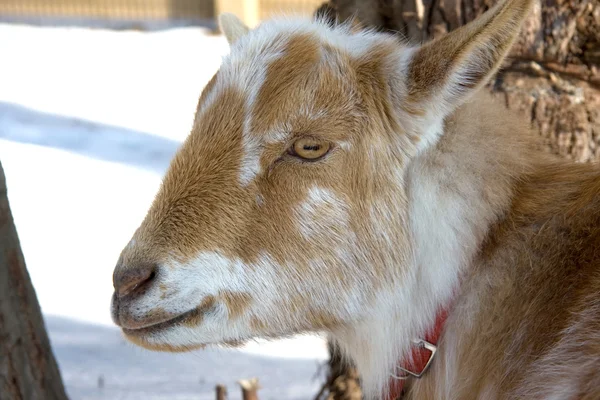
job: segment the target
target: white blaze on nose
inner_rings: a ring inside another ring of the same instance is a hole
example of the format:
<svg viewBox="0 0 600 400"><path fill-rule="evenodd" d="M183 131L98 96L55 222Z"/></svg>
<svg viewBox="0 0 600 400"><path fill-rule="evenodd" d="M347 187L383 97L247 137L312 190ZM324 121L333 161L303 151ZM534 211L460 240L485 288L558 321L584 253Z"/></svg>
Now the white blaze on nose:
<svg viewBox="0 0 600 400"><path fill-rule="evenodd" d="M275 293L276 271L280 268L274 260L267 254L261 254L255 262L247 263L237 257L233 258L226 257L218 251L201 251L193 258L183 263L172 261L167 263L164 273L164 280L169 282L170 286L177 287L181 302L186 298L201 299L209 295L216 296L222 291L247 293L253 295L261 295L263 299L270 293Z"/></svg>
<svg viewBox="0 0 600 400"><path fill-rule="evenodd" d="M200 292L204 295L213 295L222 290L240 291L244 289L244 267L239 260L233 260L215 251L203 251L185 263L181 263L174 261L168 263L167 279L171 281L173 285L176 285L181 293L187 293Z"/></svg>

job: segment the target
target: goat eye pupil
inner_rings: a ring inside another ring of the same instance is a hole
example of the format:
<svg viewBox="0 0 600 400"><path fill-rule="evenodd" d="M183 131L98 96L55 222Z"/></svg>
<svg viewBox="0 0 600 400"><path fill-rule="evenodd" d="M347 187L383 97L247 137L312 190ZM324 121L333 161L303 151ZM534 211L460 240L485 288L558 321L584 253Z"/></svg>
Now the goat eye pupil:
<svg viewBox="0 0 600 400"><path fill-rule="evenodd" d="M329 150L331 146L328 142L323 142L310 138L302 138L297 140L293 145L288 151L291 155L298 157L305 160L315 160L319 159L326 154Z"/></svg>

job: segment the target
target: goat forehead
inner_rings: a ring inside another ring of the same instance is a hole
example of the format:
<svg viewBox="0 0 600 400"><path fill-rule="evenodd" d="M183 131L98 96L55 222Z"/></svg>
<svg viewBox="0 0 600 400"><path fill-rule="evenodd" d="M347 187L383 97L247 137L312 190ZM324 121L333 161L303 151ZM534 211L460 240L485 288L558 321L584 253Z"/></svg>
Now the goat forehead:
<svg viewBox="0 0 600 400"><path fill-rule="evenodd" d="M239 49L234 46L231 54L224 61L220 70L205 90L199 103L193 135L204 135L207 128L206 120L211 118L210 113L220 113L220 126L213 124L209 129L218 131L222 135L241 135L241 143L239 181L242 186L248 185L261 171L261 160L265 144L285 143L292 133L324 134L337 131L328 127L344 125L340 118L348 120L353 104L351 73L347 55L320 40L316 34L308 32L290 34L277 33L267 41L251 44ZM225 101L224 92L233 90L244 95L243 106L235 109ZM227 121L233 112L243 117L243 126L242 130L230 130Z"/></svg>
<svg viewBox="0 0 600 400"><path fill-rule="evenodd" d="M213 167L218 165L223 171L234 172L241 186L245 187L257 177L273 157L287 145L292 134L306 134L320 136L346 146L356 127L365 120L364 99L381 94L373 89L382 87L384 63L395 43L391 37L370 33L352 34L342 29L331 29L320 24L303 21L276 21L252 31L233 45L230 55L225 58L221 68L205 89L199 101L194 128L173 169L186 171L192 181L206 169L201 164ZM219 172L209 167L211 175Z"/></svg>
<svg viewBox="0 0 600 400"><path fill-rule="evenodd" d="M245 108L239 111L245 113L244 134L252 133L257 136L275 134L275 138L283 139L282 130L289 127L295 117L301 119L335 118L335 111L347 113L352 103L352 94L360 91L356 84L356 66L362 62L369 62L373 58L381 58L382 53L374 50L396 42L391 37L370 32L350 33L349 27L343 26L332 29L324 24L300 18L296 19L277 19L266 22L234 43L228 56L224 58L221 68L214 80L205 91L199 104L197 116L201 116L226 88L234 87L245 94Z"/></svg>
<svg viewBox="0 0 600 400"><path fill-rule="evenodd" d="M246 132L265 133L273 129L274 125L296 114L303 116L321 116L325 110L333 108L332 100L344 98L330 95L332 91L340 91L348 86L349 67L340 50L322 42L314 33L308 32L275 34L269 42L261 42L259 47L251 42L242 49L233 48L230 56L223 62L218 79L222 86L236 86L246 94Z"/></svg>
<svg viewBox="0 0 600 400"><path fill-rule="evenodd" d="M280 145L276 151L282 151L291 134L308 134L322 136L345 145L357 120L365 118L357 104L373 94L372 87L382 86L371 82L373 77L381 78L370 65L380 65L372 59L383 59L386 52L374 51L378 48L389 49L391 38L373 34L351 35L347 32L332 30L318 24L301 22L290 26L280 20L249 33L233 45L231 54L224 59L221 69L209 83L200 98L194 128L172 169L186 171L192 181L206 169L201 164L213 167L219 165L223 171L236 172L238 181L244 188L257 176L268 161L265 156L266 145ZM361 62L369 73L369 80L358 76ZM210 168L212 174L219 172Z"/></svg>

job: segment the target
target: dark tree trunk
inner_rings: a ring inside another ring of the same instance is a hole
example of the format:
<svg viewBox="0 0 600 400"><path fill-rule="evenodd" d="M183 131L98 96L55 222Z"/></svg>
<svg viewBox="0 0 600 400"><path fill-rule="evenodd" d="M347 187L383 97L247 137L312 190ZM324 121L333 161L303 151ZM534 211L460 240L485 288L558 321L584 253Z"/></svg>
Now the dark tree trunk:
<svg viewBox="0 0 600 400"><path fill-rule="evenodd" d="M345 363L339 350L336 346L333 341L328 341L328 347L330 358L328 364L328 374L327 379L320 393L316 396L315 400L362 400L362 394L358 372L354 367Z"/></svg>
<svg viewBox="0 0 600 400"><path fill-rule="evenodd" d="M8 201L4 173L0 163L0 400L63 400L67 399L58 368L52 352L38 302L26 268Z"/></svg>
<svg viewBox="0 0 600 400"><path fill-rule="evenodd" d="M600 161L600 0L540 0L524 25L523 32L502 69L487 87L496 96L502 96L507 107L520 112L529 119L542 138L543 150L551 152L579 162ZM355 16L363 25L385 31L398 32L399 36L414 44L438 37L474 19L495 4L497 0L330 0L319 8L318 14L333 22L336 18L342 22ZM329 389L329 399L349 399L360 394L360 389L356 387L357 377L353 367L344 367L339 357L332 353L330 364ZM343 386L348 392L339 391Z"/></svg>

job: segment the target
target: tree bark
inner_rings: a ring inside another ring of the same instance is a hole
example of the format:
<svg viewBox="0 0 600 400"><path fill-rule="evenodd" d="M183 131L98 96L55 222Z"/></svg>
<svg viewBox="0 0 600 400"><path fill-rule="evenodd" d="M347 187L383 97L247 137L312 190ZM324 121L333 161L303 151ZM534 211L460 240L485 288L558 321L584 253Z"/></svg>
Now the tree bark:
<svg viewBox="0 0 600 400"><path fill-rule="evenodd" d="M53 355L37 299L27 271L8 201L4 172L0 163L0 400L67 400L57 364Z"/></svg>
<svg viewBox="0 0 600 400"><path fill-rule="evenodd" d="M521 34L502 70L493 79L486 89L504 99L506 106L521 113L542 136L542 150L554 153L578 162L600 162L600 2L596 0L540 0L525 23ZM436 38L473 20L491 7L497 0L330 0L317 10L317 14L333 23L356 17L363 26L385 31L398 33L399 38L415 45ZM359 380L354 368L343 364L330 342L330 372L327 383L328 389L320 398L335 399L360 398Z"/></svg>
<svg viewBox="0 0 600 400"><path fill-rule="evenodd" d="M360 386L360 381L358 373L355 367L344 362L341 352L336 346L334 342L330 340L328 343L328 349L330 356L328 364L328 374L327 379L322 389L315 398L315 400L362 400L362 392Z"/></svg>

